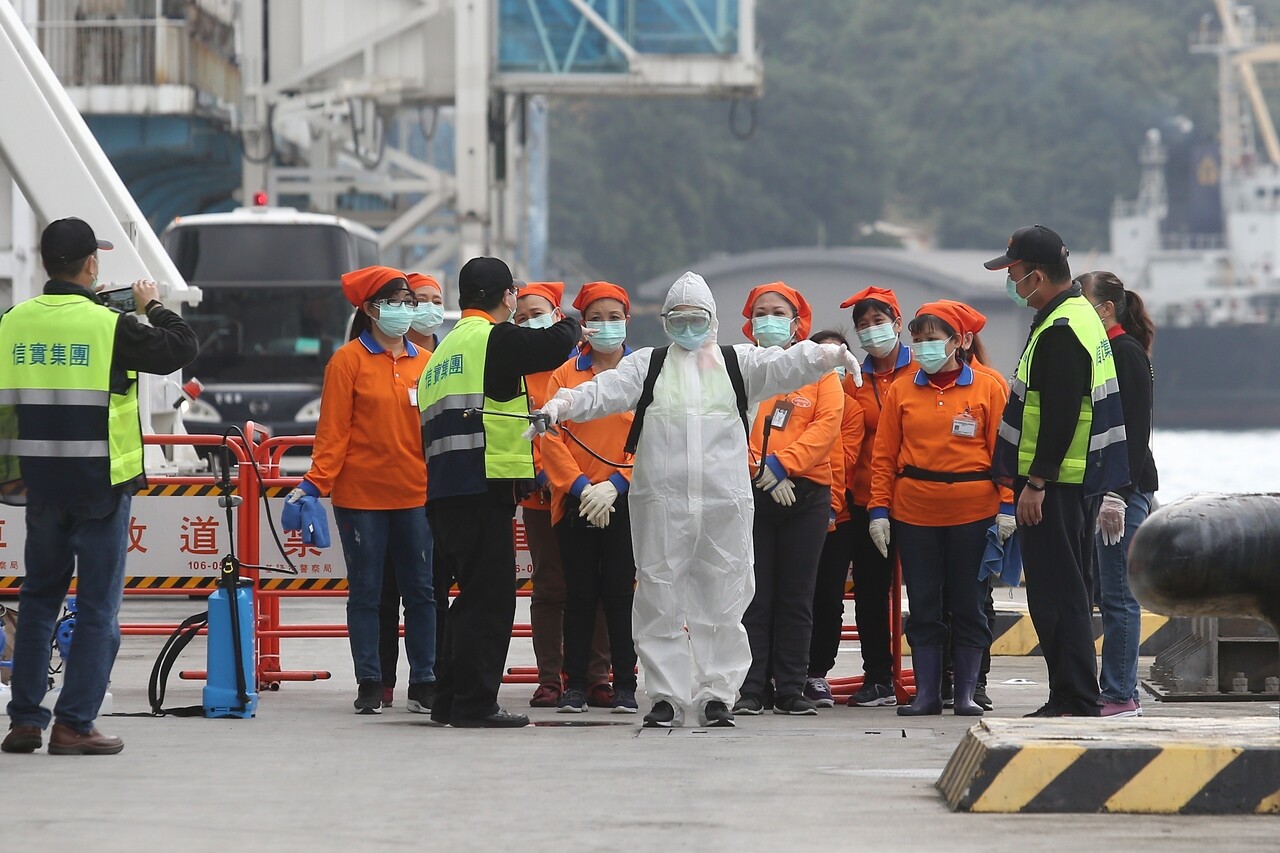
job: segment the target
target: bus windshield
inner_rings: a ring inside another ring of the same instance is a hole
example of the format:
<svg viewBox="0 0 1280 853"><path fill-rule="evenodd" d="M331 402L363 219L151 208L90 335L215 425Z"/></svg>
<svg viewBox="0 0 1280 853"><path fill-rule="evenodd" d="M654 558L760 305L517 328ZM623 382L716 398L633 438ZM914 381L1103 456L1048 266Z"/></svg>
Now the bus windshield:
<svg viewBox="0 0 1280 853"><path fill-rule="evenodd" d="M189 376L196 376L206 382L283 383L319 383L331 354L343 344L352 310L336 283L321 285L260 284L235 286L223 285L204 285L202 303L183 312L201 343L199 356L184 372Z"/></svg>

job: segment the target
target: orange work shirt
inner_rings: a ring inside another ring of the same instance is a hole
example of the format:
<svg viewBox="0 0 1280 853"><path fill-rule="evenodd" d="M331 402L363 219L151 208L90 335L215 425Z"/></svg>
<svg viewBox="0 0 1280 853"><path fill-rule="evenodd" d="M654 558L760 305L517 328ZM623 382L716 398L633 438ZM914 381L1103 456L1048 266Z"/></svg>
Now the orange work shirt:
<svg viewBox="0 0 1280 853"><path fill-rule="evenodd" d="M1000 385L1004 393L1007 402L1009 394L1009 387L1008 382L1004 375L994 368L984 364L976 358L971 358L969 365L975 372L983 373L995 379Z"/></svg>
<svg viewBox="0 0 1280 853"><path fill-rule="evenodd" d="M863 409L864 429L861 448L855 464L846 471L846 486L853 494L854 505L866 508L871 496L871 465L874 443L883 402L892 384L903 375L913 375L918 369L908 346L900 344L894 367L891 372L875 373L873 357L867 356L862 365L863 385L859 387L854 384L852 377L846 377L844 381L844 392L855 399Z"/></svg>
<svg viewBox="0 0 1280 853"><path fill-rule="evenodd" d="M532 439L532 447L536 489L519 503L522 508L546 511L551 510L551 500L548 489L548 483L541 454L543 438L539 436ZM553 371L544 371L539 373L526 375L525 382L530 412L538 409L550 396L547 392L547 385Z"/></svg>
<svg viewBox="0 0 1280 853"><path fill-rule="evenodd" d="M612 466L598 460L561 432L557 434L546 433L542 438L542 462L552 490L552 523L558 523L564 515L567 495L578 497L586 486L609 480L621 496L629 491L631 469ZM622 412L580 423L568 422L567 426L580 440L605 459L624 462L624 446L634 420L634 412ZM553 397L560 388L574 388L596 377L592 352L588 348L551 373L546 389L547 398ZM624 356L632 351L624 348Z"/></svg>
<svg viewBox="0 0 1280 853"><path fill-rule="evenodd" d="M832 486L831 458L833 446L839 441L843 409L842 390L838 378L832 372L819 380L790 393L768 398L759 404L750 437L751 459L760 459L760 464L768 464L781 481L784 477L806 479L821 485ZM780 404L789 407L789 414L780 417L784 424L776 423L771 431L767 450L768 459L761 459L765 423L773 417Z"/></svg>
<svg viewBox="0 0 1280 853"><path fill-rule="evenodd" d="M960 473L989 473L1005 402L1004 392L993 378L964 365L956 379L944 387L936 387L922 370L899 379L889 389L879 421L872 459L872 493L868 508L873 518L889 516L905 523L932 527L953 526L989 518L1001 510L1012 512L1012 492L987 478L968 482L942 483L900 476L905 465L933 472Z"/></svg>
<svg viewBox="0 0 1280 853"><path fill-rule="evenodd" d="M847 497L848 493L848 482L857 463L861 451L865 429L864 418L860 404L853 398L843 393L843 409L840 438L833 447L831 456L832 476L832 508L836 525L851 518Z"/></svg>
<svg viewBox="0 0 1280 853"><path fill-rule="evenodd" d="M326 367L312 463L305 479L323 495L330 494L335 506L352 509L391 510L426 506L426 465L422 447L421 422L416 397L418 381L430 355L406 340L404 353L397 358L378 344L370 331L336 350Z"/></svg>

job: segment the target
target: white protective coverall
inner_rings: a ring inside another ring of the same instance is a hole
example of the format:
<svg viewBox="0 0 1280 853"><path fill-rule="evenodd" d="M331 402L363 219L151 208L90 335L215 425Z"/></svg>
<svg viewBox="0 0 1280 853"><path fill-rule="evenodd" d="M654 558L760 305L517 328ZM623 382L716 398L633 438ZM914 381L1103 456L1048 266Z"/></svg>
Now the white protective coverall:
<svg viewBox="0 0 1280 853"><path fill-rule="evenodd" d="M659 376L638 443L628 498L638 579L633 608L633 631L649 697L655 702L667 700L675 707L674 725L682 725L685 709L701 710L713 698L731 707L752 660L742 617L754 593L752 529L754 510L746 433L717 340L716 306L703 277L687 271L670 289L663 306L664 314L680 304L709 310L713 322L708 340L694 352L672 344ZM735 345L749 405L816 381L846 360L847 350L803 340L788 349ZM644 347L623 358L617 368L574 388L561 388L547 408L559 420L583 421L636 408L654 351Z"/></svg>

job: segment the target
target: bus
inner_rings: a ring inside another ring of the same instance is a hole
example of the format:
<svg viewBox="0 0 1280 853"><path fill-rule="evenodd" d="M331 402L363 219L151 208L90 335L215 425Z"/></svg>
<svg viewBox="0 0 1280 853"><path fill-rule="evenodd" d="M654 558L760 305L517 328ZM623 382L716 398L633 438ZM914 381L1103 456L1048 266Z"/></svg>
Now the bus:
<svg viewBox="0 0 1280 853"><path fill-rule="evenodd" d="M224 213L194 215L176 218L161 234L162 244L187 282L203 289L202 303L182 312L199 339L200 355L184 372L184 379L197 378L204 385L201 395L190 402L183 416L189 433L219 434L250 419L269 429L272 435L313 434L318 418L324 368L332 354L346 342L353 311L338 282L344 272L379 263L377 236L371 229L340 217L277 207L250 207Z"/></svg>

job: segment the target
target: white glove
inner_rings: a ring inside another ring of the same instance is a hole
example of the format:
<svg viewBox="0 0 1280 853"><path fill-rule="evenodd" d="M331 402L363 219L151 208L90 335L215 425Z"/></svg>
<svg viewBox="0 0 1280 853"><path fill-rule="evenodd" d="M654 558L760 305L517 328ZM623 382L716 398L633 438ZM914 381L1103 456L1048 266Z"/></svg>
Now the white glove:
<svg viewBox="0 0 1280 853"><path fill-rule="evenodd" d="M1103 498L1097 521L1096 530L1101 533L1104 544L1110 546L1118 544L1123 537L1125 525L1126 505L1125 501L1114 493L1107 493Z"/></svg>
<svg viewBox="0 0 1280 853"><path fill-rule="evenodd" d="M1016 529L1016 516L1002 513L996 516L997 535L999 542L1003 544L1012 536Z"/></svg>
<svg viewBox="0 0 1280 853"><path fill-rule="evenodd" d="M308 493L299 487L294 487L288 494L286 498L286 502L292 504L297 502Z"/></svg>
<svg viewBox="0 0 1280 853"><path fill-rule="evenodd" d="M776 486L779 482L778 478L771 468L762 460L757 478L754 484L756 488L768 492Z"/></svg>
<svg viewBox="0 0 1280 853"><path fill-rule="evenodd" d="M540 408L532 412L533 419L527 429L522 433L522 437L529 440L548 431L551 427L560 422L564 414L570 408L571 404L569 400L557 396L548 401Z"/></svg>
<svg viewBox="0 0 1280 853"><path fill-rule="evenodd" d="M828 344L818 344L821 354L820 361L826 369L831 370L838 366L844 366L846 374L852 376L856 386L861 386L863 383L860 363L844 344Z"/></svg>
<svg viewBox="0 0 1280 853"><path fill-rule="evenodd" d="M794 483L789 478L785 478L779 482L769 494L777 503L785 507L791 507L795 502L795 498Z"/></svg>
<svg viewBox="0 0 1280 853"><path fill-rule="evenodd" d="M882 557L888 558L888 549L890 541L890 523L888 519L884 518L872 519L869 525L869 531L871 538L877 549L881 553Z"/></svg>
<svg viewBox="0 0 1280 853"><path fill-rule="evenodd" d="M606 480L599 483L585 487L580 495L580 506L579 515L586 518L591 525L601 528L607 527L610 520L610 515L614 510L614 504L618 496L617 488L610 482Z"/></svg>

